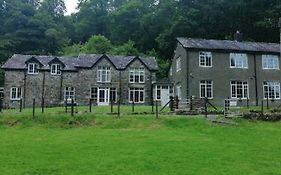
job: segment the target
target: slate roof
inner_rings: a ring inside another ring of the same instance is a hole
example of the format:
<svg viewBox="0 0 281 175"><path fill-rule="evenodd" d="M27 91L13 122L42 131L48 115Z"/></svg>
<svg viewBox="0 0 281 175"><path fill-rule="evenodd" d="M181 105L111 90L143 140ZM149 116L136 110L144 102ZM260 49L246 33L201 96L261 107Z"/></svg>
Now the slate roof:
<svg viewBox="0 0 281 175"><path fill-rule="evenodd" d="M17 70L27 69L27 65L26 63L29 59L34 58L38 60L42 65L41 70L48 70L50 69L49 62L50 62L56 58L57 59L61 61L65 66L62 70L71 71L76 71L80 68L90 68L94 66L98 61L104 58L108 59L116 68L116 69L121 70L126 69L126 68L130 63L136 59L139 59L148 69L152 71L156 71L159 69L156 61L155 58L151 57L147 57L125 56L104 55L98 54L82 54L77 57L65 57L47 56L29 55L25 55L15 54L0 68L5 69L19 69Z"/></svg>
<svg viewBox="0 0 281 175"><path fill-rule="evenodd" d="M187 49L197 49L218 50L231 51L248 52L252 52L269 53L280 54L280 44L278 43L273 43L253 42L241 42L230 40L215 40L211 39L209 40L205 39L201 39L185 38L179 37L177 39L180 44Z"/></svg>

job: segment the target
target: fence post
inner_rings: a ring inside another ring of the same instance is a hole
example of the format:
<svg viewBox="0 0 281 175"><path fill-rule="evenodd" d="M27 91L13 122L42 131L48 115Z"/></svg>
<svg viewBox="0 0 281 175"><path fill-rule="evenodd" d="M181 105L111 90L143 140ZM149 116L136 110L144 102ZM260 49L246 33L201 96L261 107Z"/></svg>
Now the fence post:
<svg viewBox="0 0 281 175"><path fill-rule="evenodd" d="M262 100L261 103L261 113L263 117L264 111L264 100Z"/></svg>
<svg viewBox="0 0 281 175"><path fill-rule="evenodd" d="M74 116L74 99L71 99L71 116Z"/></svg>
<svg viewBox="0 0 281 175"><path fill-rule="evenodd" d="M89 110L91 114L92 111L92 99L90 99L89 102Z"/></svg>
<svg viewBox="0 0 281 175"><path fill-rule="evenodd" d="M135 108L135 104L133 99L132 104L132 110L133 114L135 111L134 106Z"/></svg>
<svg viewBox="0 0 281 175"><path fill-rule="evenodd" d="M2 100L3 101L0 97L0 112L2 112L3 104Z"/></svg>
<svg viewBox="0 0 281 175"><path fill-rule="evenodd" d="M152 113L154 113L154 100L152 100L151 105L152 109Z"/></svg>
<svg viewBox="0 0 281 175"><path fill-rule="evenodd" d="M247 96L247 109L249 109L249 98Z"/></svg>
<svg viewBox="0 0 281 175"><path fill-rule="evenodd" d="M33 106L32 104L33 108L33 119L35 116L35 97L33 100Z"/></svg>
<svg viewBox="0 0 281 175"><path fill-rule="evenodd" d="M208 113L207 108L207 104L208 100L205 96L204 104L205 112L205 118L207 118Z"/></svg>
<svg viewBox="0 0 281 175"><path fill-rule="evenodd" d="M194 110L193 109L193 103L192 105L193 101L192 96L190 96L190 111Z"/></svg>
<svg viewBox="0 0 281 175"><path fill-rule="evenodd" d="M44 105L45 107L44 100L44 96L42 99L41 108L41 112L44 113Z"/></svg>
<svg viewBox="0 0 281 175"><path fill-rule="evenodd" d="M118 103L118 117L120 117L120 104L121 102L119 98Z"/></svg>
<svg viewBox="0 0 281 175"><path fill-rule="evenodd" d="M170 101L169 108L170 106L170 111L174 111L174 97L170 96Z"/></svg>
<svg viewBox="0 0 281 175"><path fill-rule="evenodd" d="M113 100L111 98L110 103L111 113L113 113Z"/></svg>
<svg viewBox="0 0 281 175"><path fill-rule="evenodd" d="M156 99L155 103L156 111L156 116L157 120L159 118L159 114L158 111L159 113L158 108L158 101Z"/></svg>
<svg viewBox="0 0 281 175"><path fill-rule="evenodd" d="M68 111L68 105L67 107L68 103L67 105L67 100L65 100L65 113L69 112Z"/></svg>
<svg viewBox="0 0 281 175"><path fill-rule="evenodd" d="M22 112L23 105L22 101L22 97L20 100L20 112Z"/></svg>
<svg viewBox="0 0 281 175"><path fill-rule="evenodd" d="M267 110L269 110L269 96L268 98L269 95L268 93L267 97L266 101L267 99Z"/></svg>
<svg viewBox="0 0 281 175"><path fill-rule="evenodd" d="M179 109L179 100L178 96L176 96L175 101L175 108L174 106L175 109Z"/></svg>

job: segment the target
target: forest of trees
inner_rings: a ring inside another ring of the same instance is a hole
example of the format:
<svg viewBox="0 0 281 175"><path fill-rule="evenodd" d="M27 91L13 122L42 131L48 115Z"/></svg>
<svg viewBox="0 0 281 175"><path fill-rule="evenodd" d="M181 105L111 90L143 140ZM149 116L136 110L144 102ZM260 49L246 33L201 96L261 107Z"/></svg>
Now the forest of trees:
<svg viewBox="0 0 281 175"><path fill-rule="evenodd" d="M0 0L0 65L15 53L28 54L69 55L75 55L80 52L93 53L107 53L127 55L149 55L156 56L162 68L159 76L164 76L173 53L175 45L175 38L181 36L188 37L222 39L231 39L236 30L240 30L244 34L244 40L270 42L279 42L279 35L278 20L281 15L281 0L237 0L233 1L227 0L79 0L78 8L79 12L70 16L64 16L66 10L64 0ZM0 87L3 82L3 71L0 75Z"/></svg>

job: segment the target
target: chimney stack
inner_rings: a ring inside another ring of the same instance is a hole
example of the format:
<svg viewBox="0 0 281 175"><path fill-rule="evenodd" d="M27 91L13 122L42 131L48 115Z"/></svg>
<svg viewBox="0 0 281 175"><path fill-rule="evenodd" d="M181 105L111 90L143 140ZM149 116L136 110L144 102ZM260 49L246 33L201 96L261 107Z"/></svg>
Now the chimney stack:
<svg viewBox="0 0 281 175"><path fill-rule="evenodd" d="M240 32L238 29L234 35L234 40L238 42L242 42L243 38L243 34L241 33Z"/></svg>

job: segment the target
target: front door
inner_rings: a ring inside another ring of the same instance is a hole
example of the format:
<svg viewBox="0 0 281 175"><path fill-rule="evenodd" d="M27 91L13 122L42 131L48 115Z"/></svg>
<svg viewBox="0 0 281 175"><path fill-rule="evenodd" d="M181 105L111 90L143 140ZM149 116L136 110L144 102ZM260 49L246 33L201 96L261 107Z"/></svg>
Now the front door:
<svg viewBox="0 0 281 175"><path fill-rule="evenodd" d="M161 91L161 105L163 106L167 104L170 100L170 90L169 86L162 86Z"/></svg>
<svg viewBox="0 0 281 175"><path fill-rule="evenodd" d="M109 95L110 93L109 88L99 88L98 91L98 105L102 106L107 105L109 105Z"/></svg>

